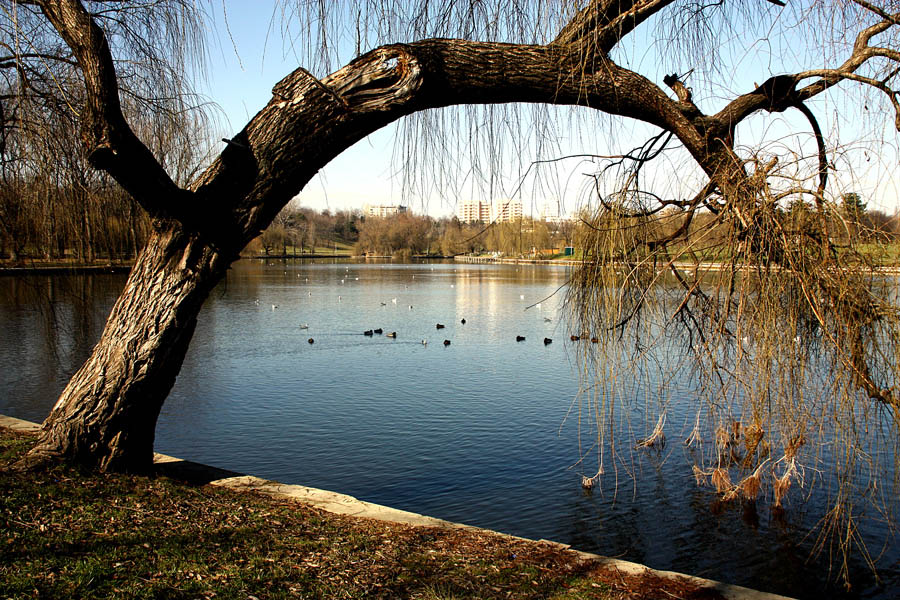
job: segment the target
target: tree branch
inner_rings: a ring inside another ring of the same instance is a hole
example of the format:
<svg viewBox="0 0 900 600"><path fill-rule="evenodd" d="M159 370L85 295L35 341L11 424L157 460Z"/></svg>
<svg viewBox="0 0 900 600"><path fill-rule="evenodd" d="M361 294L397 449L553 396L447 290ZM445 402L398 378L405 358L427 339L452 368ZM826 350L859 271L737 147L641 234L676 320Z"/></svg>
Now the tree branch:
<svg viewBox="0 0 900 600"><path fill-rule="evenodd" d="M570 52L576 52L587 64L590 59L606 55L617 43L644 21L673 2L675 0L593 0L585 8L581 9L561 31L550 45L564 47Z"/></svg>
<svg viewBox="0 0 900 600"><path fill-rule="evenodd" d="M82 138L87 148L89 161L94 167L107 171L153 216L176 218L186 223L195 222L198 218L186 193L176 185L149 150L136 136L124 118L119 101L117 76L110 49L105 36L79 0L35 0L34 4L40 7L45 16L72 50L84 77L86 98L82 119Z"/></svg>
<svg viewBox="0 0 900 600"><path fill-rule="evenodd" d="M395 119L420 110L462 104L525 102L578 105L639 119L677 133L682 142L701 154L703 139L671 99L651 81L606 59L595 74L585 74L557 47L439 39L386 46L367 53L321 81L299 68L275 86L272 99L233 140L214 164L191 185L203 205L231 206L238 216L235 232L243 243L253 238L320 168L353 143Z"/></svg>

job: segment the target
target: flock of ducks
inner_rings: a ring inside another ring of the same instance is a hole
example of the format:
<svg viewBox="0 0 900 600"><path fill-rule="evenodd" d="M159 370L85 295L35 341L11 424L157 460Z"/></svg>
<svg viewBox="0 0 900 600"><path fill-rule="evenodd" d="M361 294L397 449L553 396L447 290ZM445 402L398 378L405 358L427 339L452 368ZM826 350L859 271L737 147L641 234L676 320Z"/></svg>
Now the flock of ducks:
<svg viewBox="0 0 900 600"><path fill-rule="evenodd" d="M393 331L385 334L382 328L364 330L363 335L369 337L376 335L383 335L388 338L397 338L397 332ZM587 339L584 334L582 336L574 335L569 336L572 341L576 341L583 338ZM309 323L304 323L299 325L299 330L305 330L309 329ZM554 341L546 336L543 340L544 345L549 345ZM525 336L517 335L516 342L521 342L526 341ZM443 339L443 346L451 345L450 339ZM436 329L443 329L447 326L437 322ZM271 310L274 311L278 309L278 304L271 304ZM315 343L314 338L310 337L307 341L311 345ZM395 297L391 299L391 303L397 304L399 300ZM594 343L598 343L598 338L593 337L589 340ZM552 322L552 318L544 317L544 322ZM464 325L468 321L464 318L459 322ZM427 339L422 339L421 343L427 346ZM254 303L259 306L261 301L257 298ZM387 302L380 302L381 306L386 306ZM312 293L310 290L307 295L312 298ZM341 279L339 283L344 284L345 279ZM413 309L413 305L408 305L409 310ZM524 299L524 294L520 294L520 299ZM342 296L338 296L338 302L342 300ZM358 276L354 280L359 281ZM540 307L540 303L534 306ZM450 287L454 287L452 283ZM308 276L306 280L308 283Z"/></svg>
<svg viewBox="0 0 900 600"><path fill-rule="evenodd" d="M376 334L383 334L383 329L381 328L376 329L364 330L363 335L368 337L372 337ZM384 335L389 338L397 338L397 333L395 330ZM452 345L450 339L443 339L443 345L446 346ZM438 322L436 325L436 329L443 329L447 326ZM427 339L422 339L421 343L426 346L428 342ZM459 322L462 324L466 324L466 319L464 318Z"/></svg>
<svg viewBox="0 0 900 600"><path fill-rule="evenodd" d="M376 334L382 334L383 330L380 328L363 331L363 335L370 337ZM526 337L521 335L516 335L516 342L521 342L526 341ZM544 345L548 345L553 342L552 338L545 337L543 340ZM397 338L397 331L386 334L386 337L393 338ZM435 327L438 330L446 328L446 325L438 322ZM580 336L573 335L569 337L573 342L582 338ZM445 339L442 345L447 346L451 345L451 340ZM468 321L464 318L459 322L464 325ZM599 340L595 337L590 340L596 344ZM421 343L425 346L428 342L427 339L423 339ZM546 317L544 320L549 322L552 320Z"/></svg>
<svg viewBox="0 0 900 600"><path fill-rule="evenodd" d="M383 328L364 330L363 335L368 337L372 337L377 334L393 339L397 337L397 332L395 331L384 333ZM569 340L576 341L583 338L588 339L585 336L571 335ZM304 323L299 325L299 330L305 330L309 329L309 323ZM521 335L516 335L516 342L521 342L526 341L526 337ZM552 338L545 337L543 340L544 345L548 345L553 342ZM447 325L440 323L436 323L436 330L444 329ZM450 339L444 339L442 345L447 346L451 345ZM596 343L599 341L597 337L591 337L589 341ZM463 317L459 322L464 325L468 322ZM308 344L314 344L314 338L308 338ZM273 303L272 310L275 310L279 307ZM551 319L545 317L544 322L551 322ZM427 339L423 339L421 343L427 345ZM259 299L254 302L259 306ZM380 305L385 306L384 301ZM392 300L396 303L396 298Z"/></svg>

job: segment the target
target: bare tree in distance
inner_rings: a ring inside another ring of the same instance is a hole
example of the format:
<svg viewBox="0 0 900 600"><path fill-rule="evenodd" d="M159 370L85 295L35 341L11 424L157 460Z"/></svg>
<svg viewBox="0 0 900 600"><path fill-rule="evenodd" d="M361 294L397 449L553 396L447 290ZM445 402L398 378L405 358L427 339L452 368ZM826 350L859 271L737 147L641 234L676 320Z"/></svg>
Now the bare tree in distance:
<svg viewBox="0 0 900 600"><path fill-rule="evenodd" d="M141 471L150 468L156 419L183 361L202 302L240 252L328 161L364 136L407 115L407 168L433 148L447 149L437 131L465 143L467 129L446 126L453 116L435 109L462 105L478 128L475 177L490 182L503 153L491 152L506 136L535 127L535 140L552 140L548 105L578 106L615 124L626 118L644 123L655 132L631 152L596 158L594 213L585 216L584 261L569 290L574 329L606 343L582 346L587 369L603 383L620 381L619 358L651 358L673 331L684 341L682 359L709 391L698 405L695 440L711 437L696 473L727 497L753 497L768 488L779 505L789 487L801 483L803 453L825 421L839 423L838 492L827 528L849 522L849 483L862 467L859 434L874 430L896 459L898 424L896 306L884 281L854 248L840 245L837 179L855 165L839 159L846 146L833 129L825 135L815 114L821 98L847 93L847 111L867 114L873 123L900 122L896 86L900 5L854 0L783 3L778 0L702 3L685 0L500 1L443 3L349 2L286 4L283 13L306 25L299 35L316 61L289 74L273 88L271 99L204 170L185 183L170 173L122 111L124 56L143 55L174 82L191 55L120 43L114 27L124 22L185 24L187 2L115 3L72 0L2 0L5 15L23 15L48 47L65 43L84 83L76 111L89 163L110 175L153 217L153 230L92 354L62 393L27 460L34 464L63 457L103 469ZM797 149L741 136L759 115L797 112L811 142ZM795 57L751 85L729 74L747 67L728 58L764 45L772 56ZM661 77L642 75L638 50L646 43L663 47L677 70ZM335 32L352 30L359 56L331 73ZM649 171L660 161L678 165L670 191L648 190ZM795 228L784 214L792 200L808 204L811 217ZM610 414L620 391L600 386L596 415ZM684 235L703 219L716 224L717 239ZM663 430L661 418L639 445L658 445ZM438 187L455 177L441 169L428 175ZM29 52L13 49L9 60L23 65ZM664 276L674 284L661 293L653 284ZM605 447L605 420L598 418L599 446ZM852 533L840 538L845 550L857 541ZM14 26L23 40L33 31Z"/></svg>
<svg viewBox="0 0 900 600"><path fill-rule="evenodd" d="M0 207L0 229L7 241L13 239L23 249L40 250L46 258L61 258L65 250L74 250L79 259L90 262L99 250L109 258L121 253L126 239L132 256L148 220L134 212L133 202L106 174L91 167L78 132L80 107L86 102L84 80L72 51L34 5L29 3L5 3L0 21L0 178L5 186L20 190ZM192 2L160 4L120 3L97 11L96 18L117 44L116 65L122 109L130 124L173 178L182 184L190 180L211 140L198 137L208 121L205 113L195 108L199 101L186 88L185 72L202 72L204 53L198 37L201 32ZM36 191L41 201L29 200L29 191ZM42 229L40 238L28 229ZM10 254L16 259L20 248L14 248Z"/></svg>

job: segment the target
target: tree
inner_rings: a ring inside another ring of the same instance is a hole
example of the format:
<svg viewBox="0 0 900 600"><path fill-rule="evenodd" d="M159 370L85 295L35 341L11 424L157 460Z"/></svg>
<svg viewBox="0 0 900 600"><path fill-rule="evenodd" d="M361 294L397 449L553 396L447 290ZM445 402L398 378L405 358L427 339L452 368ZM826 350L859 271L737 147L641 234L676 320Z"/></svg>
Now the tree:
<svg viewBox="0 0 900 600"><path fill-rule="evenodd" d="M68 251L87 261L104 254L110 259L130 244L133 257L149 219L134 210L133 200L103 172L91 167L78 132L78 108L86 99L78 64L70 50L32 4L4 2L4 18L0 20L0 182L17 192L6 196L0 206L0 230L17 242L25 241L13 254L27 252L47 258L61 258ZM203 113L190 105L191 96L184 93L182 65L193 52L197 29L191 3L168 2L167 10L180 18L166 20L160 6L119 4L115 10L98 10L96 17L124 51L116 57L122 112L175 180L185 184L208 145L199 137L204 125ZM168 48L166 58L159 55L160 47ZM201 61L202 53L188 59ZM178 32L175 20L185 27Z"/></svg>
<svg viewBox="0 0 900 600"><path fill-rule="evenodd" d="M612 339L631 331L638 341L657 330L638 328L636 317L651 305L650 286L662 270L668 270L681 289L674 304L658 303L668 314L664 328L681 327L687 352L711 390L728 393L721 370L734 365L762 370L770 379L739 378L751 403L730 408L750 411L752 425L774 437L776 425L784 456L777 478L783 491L796 472L794 457L806 431L790 426L791 401L778 414L762 411L774 373L796 373L801 360L792 339L821 341L838 371L833 387L857 409L856 390L899 420L891 346L899 336L888 295L859 270L858 256L835 251L831 229L835 212L829 185L828 145L811 107L826 94L848 87L871 92L865 101L900 120L896 90L900 13L862 0L811 1L793 9L776 0L700 4L681 0L601 0L541 3L373 3L388 16L369 20L362 6L348 6L360 25L360 45L378 37L389 40L321 78L300 67L274 86L272 100L224 148L210 166L187 182L177 181L138 135L122 110L119 47L109 28L135 15L124 5L74 0L2 0L9 10L27 14L31 23L49 23L68 48L84 82L78 113L86 155L92 166L109 174L153 217L153 228L93 353L64 390L28 459L35 462L66 457L104 469L145 470L151 465L154 423L184 358L203 301L229 265L321 167L360 138L406 115L422 114L412 127L427 127L440 119L430 109L459 105L555 104L585 107L593 112L641 121L655 130L647 142L617 157L599 158L593 214L585 218L585 266L574 275L568 296L575 311L573 327ZM796 44L795 28L808 26L828 51L808 52L822 61L768 76L761 84L734 83L732 95L716 103L705 90L723 94L716 48L718 31L758 31L769 40L779 31ZM799 156L780 156L762 146L738 146L738 127L759 115L797 111L813 134L815 150ZM626 39L655 35L685 67L656 81L629 67ZM693 167L675 169L680 199L645 187L648 166L676 149ZM813 200L818 219L799 244L786 231L782 205L799 196ZM728 464L705 470L725 495L751 489L765 463L757 439L740 486L725 485ZM748 326L770 337L758 344L752 366L734 345ZM700 264L713 256L727 265L711 290ZM328 7L298 2L297 11L311 10L309 22L326 24ZM186 4L158 1L147 4L173 18ZM719 237L711 242L695 229L702 219ZM666 208L670 226L657 227ZM10 59L22 64L26 53L18 52ZM330 11L349 8L336 1ZM597 344L600 353L616 345ZM600 189L611 180L617 189Z"/></svg>
<svg viewBox="0 0 900 600"><path fill-rule="evenodd" d="M841 201L841 206L845 221L845 228L851 243L856 243L860 235L860 229L865 227L866 217L867 217L866 202L862 200L860 194L853 192L842 194Z"/></svg>

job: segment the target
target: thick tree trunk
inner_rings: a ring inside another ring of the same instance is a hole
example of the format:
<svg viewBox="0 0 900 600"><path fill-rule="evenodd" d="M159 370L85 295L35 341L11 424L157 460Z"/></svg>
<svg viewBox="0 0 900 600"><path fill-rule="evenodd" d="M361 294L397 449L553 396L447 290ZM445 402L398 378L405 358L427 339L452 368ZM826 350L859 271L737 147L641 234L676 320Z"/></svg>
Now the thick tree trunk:
<svg viewBox="0 0 900 600"><path fill-rule="evenodd" d="M224 273L229 261L196 239L184 234L179 226L169 222L160 225L139 255L123 292L113 308L100 339L89 358L71 380L44 424L37 444L23 462L26 467L63 456L99 469L136 472L148 470L152 465L154 433L159 411L175 380L194 330L198 313L210 290Z"/></svg>
<svg viewBox="0 0 900 600"><path fill-rule="evenodd" d="M524 102L575 104L644 121L675 134L727 198L743 198L747 176L731 150L735 125L757 110L781 110L834 84L829 80L797 90L797 82L809 76L773 78L729 104L718 115L705 115L682 93L676 103L652 81L612 62L608 53L619 39L673 0L594 0L579 11L553 42L545 46L444 39L434 39L377 48L321 80L300 67L273 87L272 98L240 133L228 140L218 159L188 188L179 188L129 126L121 110L115 64L103 31L79 0L34 0L72 50L84 76L86 100L81 116L82 135L91 164L109 173L158 221L90 358L73 378L44 425L42 436L30 459L64 456L105 469L142 470L150 466L155 425L159 410L178 373L202 303L239 249L256 237L323 166L349 146L388 123L418 111L458 104ZM311 224L308 240L315 251L316 234Z"/></svg>

